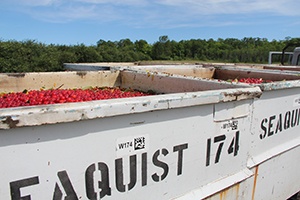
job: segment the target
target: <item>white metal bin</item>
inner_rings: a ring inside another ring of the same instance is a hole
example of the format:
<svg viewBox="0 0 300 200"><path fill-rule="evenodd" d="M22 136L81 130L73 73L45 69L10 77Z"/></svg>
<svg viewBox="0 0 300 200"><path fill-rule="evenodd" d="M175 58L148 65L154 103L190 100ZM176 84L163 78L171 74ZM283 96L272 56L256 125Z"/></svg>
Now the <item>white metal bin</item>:
<svg viewBox="0 0 300 200"><path fill-rule="evenodd" d="M253 101L261 95L261 89L257 87L205 80L189 77L147 72L134 72L126 71L74 72L13 74L0 74L1 92L37 89L41 87L50 88L67 88L93 86L111 86L128 87L144 91L151 90L159 94L152 96L39 106L0 109L0 169L2 173L0 183L0 199L28 199L32 200L49 199L94 199L203 199L253 177L254 173L248 166L249 148L251 148L252 133Z"/></svg>
<svg viewBox="0 0 300 200"><path fill-rule="evenodd" d="M133 68L144 71L151 71L162 72L168 74L172 73L208 79L214 82L233 80L247 77L256 78L273 81L268 83L254 84L260 87L263 93L260 98L254 100L251 122L248 141L248 159L247 166L253 173L252 177L240 182L229 188L211 197L211 199L253 199L257 200L272 199L285 199L300 191L300 174L298 169L300 164L299 156L300 146L300 80L298 72L290 70L280 70L257 68L245 68L229 66L209 66L211 73L202 73L207 71L206 67L198 66L143 66Z"/></svg>

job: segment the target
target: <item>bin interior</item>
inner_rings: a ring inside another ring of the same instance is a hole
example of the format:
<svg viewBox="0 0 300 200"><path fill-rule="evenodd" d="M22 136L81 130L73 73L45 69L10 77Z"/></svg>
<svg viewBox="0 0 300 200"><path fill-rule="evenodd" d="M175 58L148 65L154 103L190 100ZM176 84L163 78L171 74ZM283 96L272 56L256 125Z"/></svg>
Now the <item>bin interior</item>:
<svg viewBox="0 0 300 200"><path fill-rule="evenodd" d="M144 66L139 66L127 67L130 69L146 71L153 71L167 74L171 75L174 74L185 76L189 76L203 78L210 78L214 75L215 69L214 67L202 67L202 65L150 65L146 65Z"/></svg>
<svg viewBox="0 0 300 200"><path fill-rule="evenodd" d="M204 64L201 66L206 67L225 67L223 66L237 68L241 69L245 68L252 69L258 69L273 70L284 71L282 72L288 71L286 72L292 71L296 73L300 71L300 67L298 66L290 66L274 65L270 64L272 65L254 64L226 64L228 65L222 64Z"/></svg>
<svg viewBox="0 0 300 200"><path fill-rule="evenodd" d="M298 72L300 71L300 67L298 66L263 66L263 69L275 70L286 71L294 71Z"/></svg>
<svg viewBox="0 0 300 200"><path fill-rule="evenodd" d="M240 68L219 67L215 69L215 74L214 72L213 78L216 79L226 80L231 79L252 78L262 78L263 80L278 81L295 80L299 80L300 78L298 75L290 73L285 73L280 71L270 70L256 69L250 68L252 69Z"/></svg>
<svg viewBox="0 0 300 200"><path fill-rule="evenodd" d="M202 78L213 79L224 80L224 81L236 79L247 78L261 78L264 80L276 81L291 80L296 80L300 79L300 78L297 74L287 73L282 72L282 70L264 70L262 66L260 66L257 68L244 68L233 66L217 66L213 67L211 66L207 67L203 66L187 66L181 65L183 66L155 66L157 67L149 66L145 66L137 68L139 70L160 72L170 74L178 74L182 75ZM265 69L271 69L266 67Z"/></svg>
<svg viewBox="0 0 300 200"><path fill-rule="evenodd" d="M210 90L242 87L246 87L239 85L240 86L224 82L221 83L209 81L204 79L200 80L196 78L170 74L152 73L140 71L140 72L128 70L118 70L110 71L106 70L104 71L87 71L52 72L34 73L24 73L4 74L0 74L0 93L16 92L20 92L25 89L28 90L53 89L67 89L80 88L84 89L90 87L112 87L129 88L145 92L149 92L150 91L158 94L165 93L189 92Z"/></svg>

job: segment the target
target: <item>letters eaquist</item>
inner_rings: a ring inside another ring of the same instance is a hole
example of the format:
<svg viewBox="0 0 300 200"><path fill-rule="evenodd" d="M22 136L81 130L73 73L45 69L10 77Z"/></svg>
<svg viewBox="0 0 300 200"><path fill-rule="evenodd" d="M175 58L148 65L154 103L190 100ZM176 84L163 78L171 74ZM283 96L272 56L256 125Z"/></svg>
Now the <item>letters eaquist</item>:
<svg viewBox="0 0 300 200"><path fill-rule="evenodd" d="M163 171L162 174L156 172L152 174L148 174L149 156L147 151L141 154L136 154L128 156L129 162L129 171L124 171L123 162L123 158L119 158L115 159L114 169L112 169L104 162L93 163L86 168L84 176L85 180L85 190L87 199L92 200L102 199L106 196L113 196L112 187L113 181L110 180L110 173L115 173L115 178L114 182L116 190L121 193L130 191L137 186L137 173L141 174L141 187L147 186L149 179L147 178L151 177L152 181L157 182L163 181L169 174L169 163L164 161L164 157L167 157L170 153L166 147L155 151L152 156L151 160L153 165ZM75 189L72 184L72 182L66 170L62 170L57 173L59 184L56 182L54 186L52 199L55 200L75 200L79 199ZM10 187L11 197L12 200L31 200L31 195L22 196L21 188L32 186L39 185L39 176L35 176L28 178L22 179L15 181L9 183ZM188 143L173 146L173 153L177 153L177 171L176 175L179 176L183 174L183 169L184 151L188 149ZM129 173L129 183L124 183L124 174ZM141 157L141 162L140 169L138 169L137 160L138 155ZM100 173L101 180L95 180L95 174Z"/></svg>

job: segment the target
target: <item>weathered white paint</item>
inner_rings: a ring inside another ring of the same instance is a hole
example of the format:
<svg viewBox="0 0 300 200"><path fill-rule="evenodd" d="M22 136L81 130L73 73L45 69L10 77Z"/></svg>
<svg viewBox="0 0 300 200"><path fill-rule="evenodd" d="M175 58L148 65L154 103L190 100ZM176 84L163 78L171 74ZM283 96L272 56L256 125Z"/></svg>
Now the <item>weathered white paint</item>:
<svg viewBox="0 0 300 200"><path fill-rule="evenodd" d="M69 72L34 74L26 74L20 78L19 76L10 76L4 87L14 78L26 82L22 78L30 77L30 79L35 80L35 84L27 83L24 87L28 86L30 88L34 87L39 89L38 80L42 80L41 75L47 77L48 82L43 84L49 86L58 82L66 88L73 88L79 85L83 88L86 87L95 80L94 86L116 86L141 90L144 91L152 90L158 93L169 93L169 94L132 98L106 100L77 103L71 103L42 106L33 106L29 107L4 109L1 113L0 120L0 128L5 129L15 127L49 124L74 121L119 115L174 108L239 100L258 97L262 94L258 87L245 88L245 86L239 86L228 83L216 83L205 80L202 81L195 78L189 78L181 76L171 76L163 74L157 74L130 72L113 72L90 72L78 75L76 72ZM20 91L20 85L18 81L14 80L10 86L11 88ZM66 76L67 85L63 84L64 76ZM103 80L104 85L100 85ZM211 89L208 91L204 90Z"/></svg>
<svg viewBox="0 0 300 200"><path fill-rule="evenodd" d="M49 72L31 73L20 73L4 74L0 74L0 92L21 92L25 89L30 90L50 89L54 89L58 88L65 89L80 88L93 87L101 85L102 86L112 87L119 86L120 82L118 78L120 77L119 71L95 71L91 72L57 72L53 73Z"/></svg>
<svg viewBox="0 0 300 200"><path fill-rule="evenodd" d="M272 199L279 200L287 198L299 190L298 158L300 147L299 125L293 125L269 136L264 134L261 124L264 119L271 120L270 131L272 132L280 116L299 109L299 80L293 80L254 86L218 81L165 73L132 70L132 72L121 71L111 84L138 89L149 89L161 92L165 90L167 94L144 97L55 105L21 108L1 109L0 154L1 170L5 171L0 182L0 196L4 199L19 199L26 196L31 199L63 199L67 196L73 199L100 199L100 194L105 199L181 199ZM144 145L134 147L134 141L144 141ZM270 77L279 76L269 71L265 71L266 76L270 73ZM110 77L109 72L97 72L101 74Z"/></svg>
<svg viewBox="0 0 300 200"><path fill-rule="evenodd" d="M247 160L248 138L241 136L246 134L250 128L250 115L235 119L232 115L233 120L226 120L219 122L214 122L213 108L215 104L205 104L178 108L92 119L74 122L16 128L0 130L0 155L7 155L0 158L1 168L7 172L1 177L1 198L10 200L12 187L16 190L18 184L13 183L26 184L20 191L21 196L31 195L31 199L39 199L52 198L57 184L56 195L60 189L65 194L63 178L58 178L62 174L68 176L75 194L78 198L88 199L87 193L95 192L99 194L98 182L101 181L100 172L97 167L99 163L108 167L109 186L111 190L111 195L105 195L103 199L134 199L138 197L150 199L170 199L181 196L200 186L206 185L235 174L238 180L242 179L240 172L247 169ZM125 192L119 191L116 186L115 163L118 159L123 162L124 183L127 187ZM135 184L130 190L128 187L130 174L129 157L137 159ZM145 149L136 150L131 146L137 138L145 138L147 141ZM232 185L232 181L225 181L214 190L197 197L199 199ZM218 162L215 163L216 153L220 143L224 145L220 154ZM85 175L91 167L95 167L95 173L87 178ZM30 186L24 179L34 179L39 181ZM236 136L237 131L240 139L232 146L231 142ZM213 142L217 136L227 136L219 142ZM251 110L251 101L241 100ZM210 155L207 157L208 148L207 143L211 139ZM146 178L142 178L142 162L146 167L144 173ZM234 149L237 145L241 146L234 156ZM130 148L123 151L119 150L120 146ZM233 148L231 154L226 151L231 147ZM86 181L95 187L85 185ZM235 121L236 126L228 125ZM144 154L146 161L141 161ZM159 167L162 161L165 164ZM158 158L161 162L154 161Z"/></svg>
<svg viewBox="0 0 300 200"><path fill-rule="evenodd" d="M272 80L276 82L259 84L258 86L262 89L263 93L259 99L255 99L253 105L253 110L251 122L251 128L249 132L249 155L247 163L247 168L253 171L253 177L238 181L232 186L227 188L211 197L213 199L285 199L300 190L300 180L298 175L292 169L300 165L298 159L299 154L290 152L295 152L295 148L300 148L300 137L299 133L300 119L300 107L299 103L300 95L300 80L298 69L288 68L281 67L279 72L278 67L270 67L256 66L244 68L232 65L234 66L217 66L215 71L216 75L211 76L225 80L229 79L247 77L262 78L266 80ZM190 196L209 190L201 188L195 190L183 197L189 199L194 199ZM234 109L226 108L227 114L234 111L241 112L241 117L244 109L237 106ZM225 117L226 115L216 114L215 119ZM264 184L273 191L264 190ZM226 104L215 104L215 108L222 106ZM253 187L253 181L260 186ZM263 170L259 170L259 174L255 172L258 168ZM153 71L159 71L155 67ZM184 75L184 69L180 74ZM273 163L271 167L269 163Z"/></svg>

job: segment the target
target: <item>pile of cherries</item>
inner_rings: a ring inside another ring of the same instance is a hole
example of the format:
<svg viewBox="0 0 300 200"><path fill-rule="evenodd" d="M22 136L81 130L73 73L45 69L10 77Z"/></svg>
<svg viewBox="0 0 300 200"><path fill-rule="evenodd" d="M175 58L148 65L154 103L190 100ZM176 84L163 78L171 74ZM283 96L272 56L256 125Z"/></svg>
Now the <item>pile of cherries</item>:
<svg viewBox="0 0 300 200"><path fill-rule="evenodd" d="M148 93L144 93L139 91L129 90L124 90L116 87L112 88L108 87L102 88L94 87L96 88L82 89L61 89L39 90L31 90L29 91L25 90L22 92L18 92L4 93L0 94L0 108L5 108L25 106L42 105L62 103L81 102L97 100L101 100L117 98L136 97L149 95Z"/></svg>
<svg viewBox="0 0 300 200"><path fill-rule="evenodd" d="M231 82L238 82L252 84L257 84L266 83L273 82L270 80L264 80L261 78L243 78L239 79L236 79Z"/></svg>

